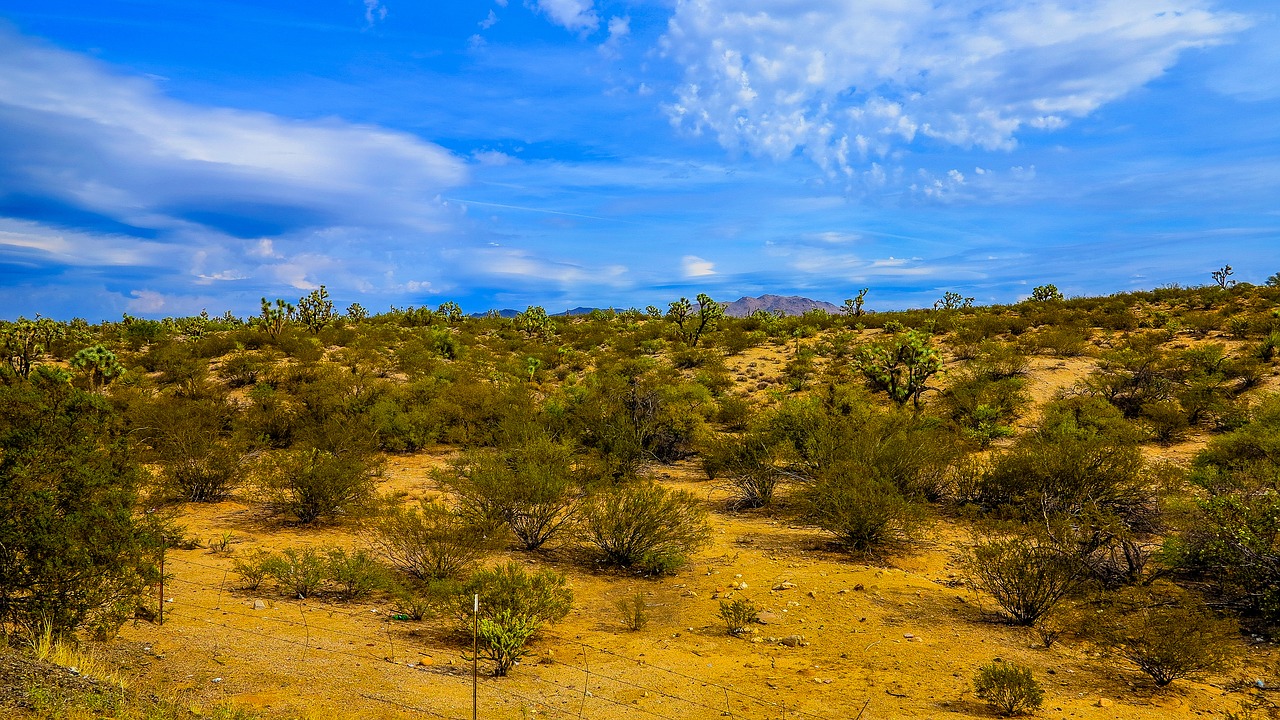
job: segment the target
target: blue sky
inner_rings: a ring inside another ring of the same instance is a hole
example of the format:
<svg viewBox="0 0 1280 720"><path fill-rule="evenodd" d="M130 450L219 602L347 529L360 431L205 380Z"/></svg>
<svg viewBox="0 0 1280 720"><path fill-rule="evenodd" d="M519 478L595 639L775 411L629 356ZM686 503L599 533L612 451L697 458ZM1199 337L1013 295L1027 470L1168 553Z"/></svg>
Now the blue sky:
<svg viewBox="0 0 1280 720"><path fill-rule="evenodd" d="M0 2L0 315L102 318L256 312L259 297L294 299L325 283L340 308L357 301L372 311L455 300L469 311L506 307L645 306L704 291L723 301L761 293L801 294L838 303L866 286L871 309L927 306L948 290L987 302L1014 302L1050 281L1072 296L1209 281L1210 271L1231 263L1239 280L1260 282L1280 269L1280 11L1271 0L452 0L219 1L149 0Z"/></svg>

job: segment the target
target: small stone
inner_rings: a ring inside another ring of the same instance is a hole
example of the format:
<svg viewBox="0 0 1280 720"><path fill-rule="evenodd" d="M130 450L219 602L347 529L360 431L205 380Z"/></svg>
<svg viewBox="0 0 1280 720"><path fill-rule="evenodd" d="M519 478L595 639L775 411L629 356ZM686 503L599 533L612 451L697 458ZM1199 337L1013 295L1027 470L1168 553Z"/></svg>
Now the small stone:
<svg viewBox="0 0 1280 720"><path fill-rule="evenodd" d="M808 644L803 636L799 635L792 635L781 638L780 642L783 645L789 647L800 647Z"/></svg>
<svg viewBox="0 0 1280 720"><path fill-rule="evenodd" d="M1097 707L1103 708L1110 707L1114 705L1114 701L1106 698L1100 698L1093 704Z"/></svg>
<svg viewBox="0 0 1280 720"><path fill-rule="evenodd" d="M788 590L797 586L789 581L785 581L775 585L772 589L776 591Z"/></svg>
<svg viewBox="0 0 1280 720"><path fill-rule="evenodd" d="M267 608L266 604L262 599L257 599L253 601L253 606L252 606L254 610L262 610Z"/></svg>

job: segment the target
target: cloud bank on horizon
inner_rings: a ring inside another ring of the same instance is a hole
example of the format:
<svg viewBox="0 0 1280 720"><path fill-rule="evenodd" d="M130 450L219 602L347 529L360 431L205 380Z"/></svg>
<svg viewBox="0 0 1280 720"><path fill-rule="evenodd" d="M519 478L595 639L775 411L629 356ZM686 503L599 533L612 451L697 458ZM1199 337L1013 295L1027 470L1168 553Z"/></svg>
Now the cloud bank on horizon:
<svg viewBox="0 0 1280 720"><path fill-rule="evenodd" d="M1277 19L1260 0L958 0L941 8L924 0L751 0L458 2L445 8L369 0L348 12L277 0L253 15L232 6L178 7L142 2L131 12L73 0L54 0L39 12L10 12L0 30L0 278L4 316L112 317L254 311L260 296L293 298L323 283L340 302L358 302L372 309L456 300L469 308L647 304L706 290L723 300L770 291L838 301L869 285L880 308L924 305L951 288L991 303L1016 300L1044 281L1078 294L1207 281L1209 271L1230 262L1241 279L1259 281L1280 268L1274 199L1280 190L1280 56L1273 48Z"/></svg>

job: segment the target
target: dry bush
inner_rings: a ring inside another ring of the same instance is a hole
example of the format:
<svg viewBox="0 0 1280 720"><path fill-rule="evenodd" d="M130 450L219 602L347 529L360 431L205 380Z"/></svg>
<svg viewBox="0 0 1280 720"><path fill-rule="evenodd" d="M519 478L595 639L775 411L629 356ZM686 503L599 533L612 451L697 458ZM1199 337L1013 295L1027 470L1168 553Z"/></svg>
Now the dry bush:
<svg viewBox="0 0 1280 720"><path fill-rule="evenodd" d="M419 506L406 508L393 505L386 506L371 523L374 544L395 568L421 579L454 578L460 577L490 549L489 528L472 522L469 518L438 501L425 499Z"/></svg>
<svg viewBox="0 0 1280 720"><path fill-rule="evenodd" d="M602 560L609 564L655 574L672 573L688 561L689 556L709 540L710 528L705 512L693 495L685 491L668 489L650 480L641 480L602 492L585 504L583 515L583 528L587 541L596 547Z"/></svg>

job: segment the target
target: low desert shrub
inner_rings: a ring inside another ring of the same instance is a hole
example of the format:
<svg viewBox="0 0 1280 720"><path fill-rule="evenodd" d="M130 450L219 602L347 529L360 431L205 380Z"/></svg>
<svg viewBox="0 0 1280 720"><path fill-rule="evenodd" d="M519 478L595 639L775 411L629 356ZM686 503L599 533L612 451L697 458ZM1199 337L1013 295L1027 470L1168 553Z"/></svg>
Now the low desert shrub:
<svg viewBox="0 0 1280 720"><path fill-rule="evenodd" d="M744 598L737 598L732 600L721 599L719 603L719 610L718 615L725 624L727 633L736 636L740 635L748 630L748 625L759 621L759 609L750 601Z"/></svg>
<svg viewBox="0 0 1280 720"><path fill-rule="evenodd" d="M971 549L965 561L966 570L972 582L979 588L990 594L1012 622L1019 625L1030 626L1078 587L1082 580L1083 569L1079 562L1054 547L1019 538L982 542Z"/></svg>
<svg viewBox="0 0 1280 720"><path fill-rule="evenodd" d="M1153 679L1157 686L1163 687L1178 679L1198 677L1206 673L1228 667L1237 655L1235 639L1239 631L1234 621L1216 618L1205 605L1185 592L1170 587L1162 589L1136 588L1121 594L1111 608L1105 622L1104 637L1115 654L1127 660Z"/></svg>
<svg viewBox="0 0 1280 720"><path fill-rule="evenodd" d="M255 549L245 557L233 559L233 571L240 577L240 587L246 590L256 591L267 577L273 555L270 551L262 549Z"/></svg>
<svg viewBox="0 0 1280 720"><path fill-rule="evenodd" d="M981 666L974 680L976 694L1003 715L1021 715L1033 713L1040 708L1043 702L1043 691L1029 668L1010 662L993 662Z"/></svg>
<svg viewBox="0 0 1280 720"><path fill-rule="evenodd" d="M614 606L623 625L630 631L638 631L644 628L649 622L649 608L643 593L637 592L632 595L615 601Z"/></svg>
<svg viewBox="0 0 1280 720"><path fill-rule="evenodd" d="M416 507L387 506L372 522L374 544L395 568L421 579L458 578L489 549L488 528L478 525L463 515L438 501L424 500Z"/></svg>
<svg viewBox="0 0 1280 720"><path fill-rule="evenodd" d="M834 535L838 544L855 553L871 553L886 547L902 545L914 538L923 518L923 509L919 504L906 497L895 483L864 472L859 468L835 468L808 486L804 492L805 515L812 523Z"/></svg>
<svg viewBox="0 0 1280 720"><path fill-rule="evenodd" d="M328 570L325 560L319 552L311 548L299 549L287 548L279 555L273 555L265 562L266 572L289 593L299 598L306 598L315 593L327 578Z"/></svg>
<svg viewBox="0 0 1280 720"><path fill-rule="evenodd" d="M364 509L373 498L376 476L381 466L374 457L355 452L336 453L313 448L285 452L271 462L266 473L264 486L268 494L271 506L279 512L294 517L299 523L308 524L345 515L357 514Z"/></svg>
<svg viewBox="0 0 1280 720"><path fill-rule="evenodd" d="M605 563L653 574L671 573L686 563L690 555L705 544L711 534L706 514L692 494L685 491L668 489L652 481L644 480L630 483L602 492L586 503L583 513L583 531L588 542L594 546Z"/></svg>
<svg viewBox="0 0 1280 720"><path fill-rule="evenodd" d="M341 548L331 548L326 553L328 576L341 587L343 596L349 600L365 597L374 591L386 587L388 578L386 570L368 551L361 549L349 552Z"/></svg>
<svg viewBox="0 0 1280 720"><path fill-rule="evenodd" d="M502 612L509 612L516 616L533 618L540 622L555 622L564 618L572 608L573 595L563 575L546 569L531 573L515 562L475 572L459 591L459 617L470 617L473 599L478 595L481 616L495 617Z"/></svg>

